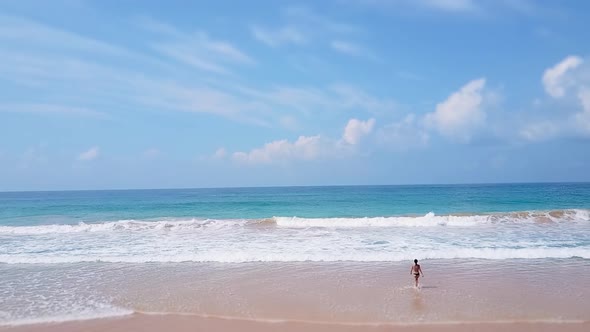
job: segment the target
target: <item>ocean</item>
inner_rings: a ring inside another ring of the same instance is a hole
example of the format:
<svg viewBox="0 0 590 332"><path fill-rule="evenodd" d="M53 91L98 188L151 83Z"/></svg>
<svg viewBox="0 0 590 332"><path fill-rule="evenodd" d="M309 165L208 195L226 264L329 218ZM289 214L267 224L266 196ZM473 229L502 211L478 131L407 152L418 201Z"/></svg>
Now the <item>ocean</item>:
<svg viewBox="0 0 590 332"><path fill-rule="evenodd" d="M268 309L255 294L242 294L242 302L214 300L229 290L226 285L245 282L239 276L258 279L258 289L275 289L274 293L281 294L280 285L292 283L299 277L306 279L291 286L295 288L315 283L320 271L340 284L352 282L341 274L365 278L364 272L376 268L385 288L391 268L401 271L416 258L446 274L454 273L450 266L459 266L459 271L471 271L474 266L488 274L527 267L554 283L553 272L544 270L548 264L573 273L590 271L590 183L535 184L295 187L43 192L5 192L0 194L0 326L117 316L140 312L188 312L196 314L284 319L294 317ZM448 320L454 317L434 311L418 313L397 308L398 315L372 311L357 303L369 315L361 319L414 321L420 319ZM556 315L553 307L532 312L495 311L496 317L544 319L588 317L574 310L567 315ZM348 317L347 312L329 306L322 308L326 315ZM487 307L482 304L482 309L467 318L480 319ZM396 281L400 290L406 281ZM543 298L556 299L559 293ZM312 304L319 300L313 298L306 299ZM460 299L465 289L454 297Z"/></svg>

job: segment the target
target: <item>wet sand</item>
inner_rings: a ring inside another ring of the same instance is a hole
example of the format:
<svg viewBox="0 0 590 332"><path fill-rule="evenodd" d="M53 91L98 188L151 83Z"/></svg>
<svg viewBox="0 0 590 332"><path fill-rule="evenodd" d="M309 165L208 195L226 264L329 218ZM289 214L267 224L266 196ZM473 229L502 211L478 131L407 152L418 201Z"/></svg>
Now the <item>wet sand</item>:
<svg viewBox="0 0 590 332"><path fill-rule="evenodd" d="M298 322L264 322L252 320L209 318L184 315L147 315L135 314L127 318L94 320L79 322L70 322L55 324L42 324L8 328L0 328L2 332L76 332L80 331L91 332L157 332L164 331L187 332L191 331L224 332L238 331L243 332L272 332L276 331L293 332L298 331L321 332L350 332L363 331L374 332L383 331L404 332L408 331L419 332L467 332L471 331L486 332L494 332L500 330L507 332L526 332L530 331L543 332L555 331L572 332L585 332L590 330L590 322L551 323L547 322L496 322L474 323L422 324L393 324L389 323L373 324L349 324Z"/></svg>
<svg viewBox="0 0 590 332"><path fill-rule="evenodd" d="M487 261L477 260L426 260L421 263L425 274L420 290L411 286L410 265L402 263L367 263L347 262L317 263L177 264L85 264L37 268L33 266L11 266L9 271L0 270L5 281L9 281L3 310L16 312L27 303L10 302L10 298L38 301L31 295L10 292L25 291L29 294L53 291L43 296L64 297L71 293L77 299L92 294L102 294L113 306L134 312L130 316L58 323L34 324L0 328L4 332L37 331L41 332L70 331L338 331L495 331L590 331L590 261L582 259L542 260ZM48 280L56 280L52 288L34 288L38 279L46 287ZM88 285L88 276L92 276L93 283Z"/></svg>

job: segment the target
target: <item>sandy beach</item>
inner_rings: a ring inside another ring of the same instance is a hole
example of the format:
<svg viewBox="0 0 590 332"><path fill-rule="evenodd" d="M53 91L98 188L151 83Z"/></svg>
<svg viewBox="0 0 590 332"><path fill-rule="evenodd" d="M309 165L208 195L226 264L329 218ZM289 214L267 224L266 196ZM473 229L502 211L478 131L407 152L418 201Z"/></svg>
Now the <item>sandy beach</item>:
<svg viewBox="0 0 590 332"><path fill-rule="evenodd" d="M262 189L183 191L64 192L48 200L45 193L4 194L11 213L0 227L0 331L264 331L277 330L294 331L408 331L495 331L501 329L519 331L588 330L590 298L590 245L588 241L589 209L529 211L516 209L512 204L524 190L532 195L528 200L538 202L565 188L572 193L564 197L581 205L589 186L554 186L440 187L393 187ZM441 197L451 201L465 195L487 201L491 192L498 209L509 206L510 211L494 213L420 214L391 216L388 202L400 199L399 206L405 208L406 194L413 198L413 209L420 209L426 196L442 209ZM317 215L342 213L346 206L356 214L376 217L298 217L244 218L244 212L231 204L245 200L250 211L271 217L294 201L300 210ZM220 220L174 216L180 212L192 215L199 211L177 210L178 206L215 206L214 214L236 211ZM417 257L424 273L416 289L410 269ZM29 220L21 212L33 211L43 205L43 215ZM336 212L316 210L329 206L344 199ZM165 210L146 211L149 202L158 202ZM70 221L57 223L53 215L67 214ZM119 219L130 211L142 219ZM112 210L108 221L102 211L107 205ZM173 217L149 218L155 214ZM146 201L138 208L137 199Z"/></svg>
<svg viewBox="0 0 590 332"><path fill-rule="evenodd" d="M69 321L52 323L25 321L9 326L0 327L0 331L163 331L171 329L177 331L297 331L496 331L500 328L509 331L586 331L590 328L588 312L590 285L586 277L590 271L590 266L586 260L521 261L504 262L439 260L423 262L425 275L420 290L412 287L408 264L338 262L334 263L268 263L232 264L102 265L99 270L81 265L70 268L56 267L51 271L75 280L77 274L97 276L94 287L110 295L113 305L129 311L118 317ZM33 275L30 267L23 266L18 269L14 267L7 274ZM76 288L76 296L83 296L82 286L72 282L69 287ZM25 288L26 279L21 278L22 285L14 284L16 288ZM52 278L45 267L43 278Z"/></svg>
<svg viewBox="0 0 590 332"><path fill-rule="evenodd" d="M120 332L133 331L154 332L167 331L184 332L194 331L223 332L234 331L255 332L278 331L293 332L297 331L326 332L385 331L404 332L408 331L425 332L435 331L440 332L460 332L479 331L483 332L503 330L508 332L547 331L581 332L590 330L590 322L563 322L559 323L541 322L484 322L478 323L416 324L394 324L390 323L358 324L341 324L325 322L318 323L294 321L278 322L266 322L250 320L215 318L208 318L186 315L150 315L134 314L133 316L117 319L94 320L79 322L70 322L58 324L43 324L24 326L12 328L0 328L0 331L11 332L75 332L79 331L96 332Z"/></svg>

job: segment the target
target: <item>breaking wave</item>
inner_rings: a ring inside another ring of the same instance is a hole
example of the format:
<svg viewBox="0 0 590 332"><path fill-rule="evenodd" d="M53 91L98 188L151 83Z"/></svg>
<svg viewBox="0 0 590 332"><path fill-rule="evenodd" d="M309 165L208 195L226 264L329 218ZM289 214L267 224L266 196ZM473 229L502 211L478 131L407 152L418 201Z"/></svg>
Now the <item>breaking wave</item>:
<svg viewBox="0 0 590 332"><path fill-rule="evenodd" d="M311 218L289 217L276 217L264 219L200 219L196 218L186 219L133 220L110 221L99 223L60 224L27 226L0 226L0 234L41 234L64 233L99 232L157 231L193 230L200 229L214 229L249 226L274 226L286 228L308 228L312 227L335 228L370 227L420 227L449 226L466 227L497 223L548 223L571 222L590 222L590 210L572 209L570 210L534 211L482 214L436 215L432 212L422 216L363 217L359 218Z"/></svg>
<svg viewBox="0 0 590 332"><path fill-rule="evenodd" d="M419 257L426 259L516 259L573 258L590 259L590 243L586 234L590 219L590 209L498 213L469 215L437 215L430 213L420 216L369 217L361 218L318 218L276 217L264 219L197 219L122 220L97 223L62 224L27 226L0 226L0 264L47 264L93 262L126 263L171 262L212 262L231 263L254 262L325 262L348 261L368 262L385 261L404 261Z"/></svg>

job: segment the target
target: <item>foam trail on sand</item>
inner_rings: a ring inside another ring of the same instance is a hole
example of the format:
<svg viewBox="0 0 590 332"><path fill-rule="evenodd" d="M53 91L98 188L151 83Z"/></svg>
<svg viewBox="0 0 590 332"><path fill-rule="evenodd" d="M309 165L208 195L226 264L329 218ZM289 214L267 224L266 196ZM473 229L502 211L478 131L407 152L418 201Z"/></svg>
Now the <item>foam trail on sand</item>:
<svg viewBox="0 0 590 332"><path fill-rule="evenodd" d="M58 264L92 262L119 263L149 263L156 262L165 263L198 262L238 263L251 262L335 262L340 261L363 262L388 262L411 261L415 256L424 259L479 259L494 260L517 259L568 258L576 258L590 259L590 248L546 248L524 249L505 249L483 248L479 249L465 248L456 248L445 250L415 250L404 252L373 252L369 251L347 252L341 252L335 251L327 253L317 252L305 252L279 253L248 251L236 252L230 251L215 253L191 254L193 255L179 254L159 255L141 254L124 256L90 254L77 256L42 256L20 255L0 255L0 263L11 264Z"/></svg>
<svg viewBox="0 0 590 332"><path fill-rule="evenodd" d="M34 317L12 317L7 313L0 312L0 326L16 326L47 323L57 323L71 321L90 320L95 319L121 317L133 314L132 310L121 308L106 304L89 308L73 308L67 313L63 313L51 315L41 315Z"/></svg>

